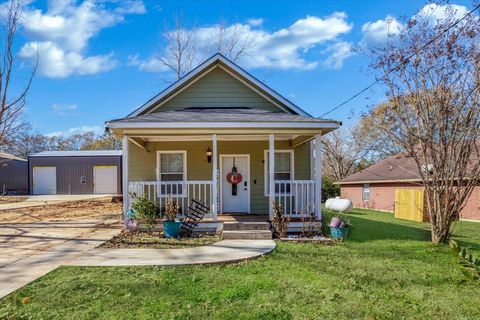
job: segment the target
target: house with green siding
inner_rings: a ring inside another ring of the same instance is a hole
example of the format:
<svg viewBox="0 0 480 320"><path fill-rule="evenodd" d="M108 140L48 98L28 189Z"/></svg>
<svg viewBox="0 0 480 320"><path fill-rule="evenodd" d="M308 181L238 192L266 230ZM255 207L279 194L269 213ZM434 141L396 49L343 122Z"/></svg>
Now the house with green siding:
<svg viewBox="0 0 480 320"><path fill-rule="evenodd" d="M321 147L320 142L321 136L341 126L339 121L315 118L261 82L221 54L216 54L124 118L109 121L105 124L115 134L123 139L124 210L128 210L132 200L129 195L130 191L146 195L152 200L164 207L167 197L171 196L180 207L180 214L185 213L192 199L203 203L210 209L206 218L215 221L223 214L256 214L272 218L272 202L281 203L287 215L298 217L314 214L321 217Z"/></svg>

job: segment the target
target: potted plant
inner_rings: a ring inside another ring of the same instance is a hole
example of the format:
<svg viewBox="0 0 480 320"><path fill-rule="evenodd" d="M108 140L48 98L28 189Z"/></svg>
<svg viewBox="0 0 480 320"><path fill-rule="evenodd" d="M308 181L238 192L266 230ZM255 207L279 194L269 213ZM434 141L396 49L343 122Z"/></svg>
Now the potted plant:
<svg viewBox="0 0 480 320"><path fill-rule="evenodd" d="M177 204L175 204L171 196L168 196L166 203L165 214L165 220L163 225L164 227L164 235L169 238L177 237L180 231L181 222L175 220L179 212L179 208Z"/></svg>
<svg viewBox="0 0 480 320"><path fill-rule="evenodd" d="M333 217L329 225L330 229L330 234L332 238L337 239L346 239L348 235L349 229L351 227L351 223L348 219L342 220L337 216L338 217Z"/></svg>

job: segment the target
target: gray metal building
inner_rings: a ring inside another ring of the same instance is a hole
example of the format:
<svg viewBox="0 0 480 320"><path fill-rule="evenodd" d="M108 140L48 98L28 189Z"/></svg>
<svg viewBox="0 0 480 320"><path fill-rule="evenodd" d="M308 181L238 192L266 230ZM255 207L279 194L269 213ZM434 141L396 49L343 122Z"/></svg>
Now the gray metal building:
<svg viewBox="0 0 480 320"><path fill-rule="evenodd" d="M7 195L28 194L28 164L27 160L5 153L0 152L0 195L9 194Z"/></svg>
<svg viewBox="0 0 480 320"><path fill-rule="evenodd" d="M96 150L94 151L47 151L34 154L29 156L28 166L29 182L29 194L122 194L122 151L110 150Z"/></svg>

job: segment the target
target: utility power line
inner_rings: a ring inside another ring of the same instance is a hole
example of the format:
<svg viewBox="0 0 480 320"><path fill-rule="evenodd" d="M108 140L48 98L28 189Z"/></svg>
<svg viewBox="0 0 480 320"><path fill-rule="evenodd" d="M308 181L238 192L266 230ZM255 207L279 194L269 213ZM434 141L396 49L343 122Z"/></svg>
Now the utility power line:
<svg viewBox="0 0 480 320"><path fill-rule="evenodd" d="M466 14L444 30L441 33L430 40L421 47L420 47L419 51L424 49L437 40L451 29L457 25L467 17L480 8L480 4L474 8ZM378 78L370 84L349 98L320 116L320 118L338 109L359 96L363 93L371 88L379 82L383 78ZM412 53L405 58L400 62L407 63L410 59L416 55L416 53Z"/></svg>

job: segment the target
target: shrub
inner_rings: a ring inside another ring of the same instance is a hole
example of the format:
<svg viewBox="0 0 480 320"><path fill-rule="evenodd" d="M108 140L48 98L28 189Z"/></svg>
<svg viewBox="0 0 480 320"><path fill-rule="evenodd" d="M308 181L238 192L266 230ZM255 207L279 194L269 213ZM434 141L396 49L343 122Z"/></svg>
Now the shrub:
<svg viewBox="0 0 480 320"><path fill-rule="evenodd" d="M135 211L134 218L137 220L142 220L145 224L151 233L155 225L157 220L160 216L160 210L158 206L154 202L150 200L144 195L138 196L136 193L132 192L130 194L134 200L130 207Z"/></svg>
<svg viewBox="0 0 480 320"><path fill-rule="evenodd" d="M472 281L480 281L480 258L475 256L466 249L468 248L460 247L455 240L450 240L449 243L452 253L455 259L460 266L462 274L464 275L467 280Z"/></svg>
<svg viewBox="0 0 480 320"><path fill-rule="evenodd" d="M286 235L288 231L288 226L290 219L289 217L284 215L284 209L282 205L274 201L272 203L273 216L273 220L272 220L275 230L276 233L279 238L284 238Z"/></svg>

